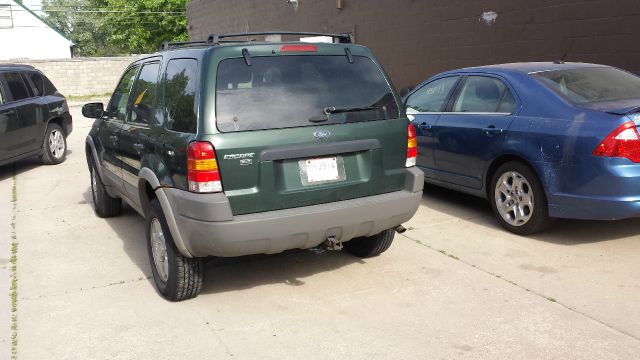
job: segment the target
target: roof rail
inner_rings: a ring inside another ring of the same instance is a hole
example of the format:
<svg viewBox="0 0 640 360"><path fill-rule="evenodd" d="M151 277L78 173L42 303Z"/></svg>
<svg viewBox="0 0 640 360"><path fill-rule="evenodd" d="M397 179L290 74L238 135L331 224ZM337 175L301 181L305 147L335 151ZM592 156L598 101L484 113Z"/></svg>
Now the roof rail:
<svg viewBox="0 0 640 360"><path fill-rule="evenodd" d="M35 69L35 67L34 66L29 64L11 63L0 63L0 68L4 67L5 68L24 68Z"/></svg>
<svg viewBox="0 0 640 360"><path fill-rule="evenodd" d="M184 47L202 45L206 45L211 43L208 41L198 41L176 42L170 42L166 41L161 44L160 50L167 50L171 48L180 47Z"/></svg>
<svg viewBox="0 0 640 360"><path fill-rule="evenodd" d="M353 35L349 33L336 34L328 33L304 32L294 32L277 31L273 32L252 32L223 34L212 34L208 36L207 40L201 41L171 42L165 41L160 48L161 51L173 48L206 45L216 45L226 43L234 43L241 42L238 40L230 40L227 38L231 38L247 36L257 36L280 35L290 36L294 35L311 36L324 36L332 38L340 43L355 43Z"/></svg>

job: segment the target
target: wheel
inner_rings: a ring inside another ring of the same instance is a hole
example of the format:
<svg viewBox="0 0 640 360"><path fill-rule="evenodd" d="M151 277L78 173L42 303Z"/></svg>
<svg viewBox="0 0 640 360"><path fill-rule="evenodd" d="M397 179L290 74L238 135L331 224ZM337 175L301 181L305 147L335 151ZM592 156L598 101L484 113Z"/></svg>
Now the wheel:
<svg viewBox="0 0 640 360"><path fill-rule="evenodd" d="M99 217L105 218L119 216L122 210L122 200L119 198L112 198L107 192L98 172L95 164L91 162L90 171L92 197L95 211Z"/></svg>
<svg viewBox="0 0 640 360"><path fill-rule="evenodd" d="M57 123L49 123L46 130L42 147L42 153L40 158L43 163L47 165L55 165L64 162L66 155L67 144L65 134L62 128Z"/></svg>
<svg viewBox="0 0 640 360"><path fill-rule="evenodd" d="M376 235L368 237L359 237L346 242L343 245L346 250L352 254L359 257L365 258L377 256L387 250L391 245L393 241L395 233L394 229L388 229Z"/></svg>
<svg viewBox="0 0 640 360"><path fill-rule="evenodd" d="M175 245L165 219L163 212L157 199L153 199L149 204L146 221L148 250L154 281L159 292L167 299L173 301L179 301L196 297L202 289L204 277L204 258L189 258L180 254Z"/></svg>
<svg viewBox="0 0 640 360"><path fill-rule="evenodd" d="M552 225L553 221L548 215L548 207L545 192L538 178L531 168L520 162L512 161L501 165L492 177L490 200L495 215L503 227L509 231L521 235L528 235L543 231Z"/></svg>

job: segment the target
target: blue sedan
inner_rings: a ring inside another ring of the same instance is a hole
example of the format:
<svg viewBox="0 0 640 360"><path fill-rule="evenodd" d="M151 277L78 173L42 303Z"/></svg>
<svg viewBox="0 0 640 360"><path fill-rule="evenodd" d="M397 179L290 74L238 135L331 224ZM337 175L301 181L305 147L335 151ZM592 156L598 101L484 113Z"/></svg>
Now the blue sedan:
<svg viewBox="0 0 640 360"><path fill-rule="evenodd" d="M603 65L555 62L551 63L519 63L469 68L442 73L422 83L405 98L406 114L414 125L418 144L418 166L424 171L427 182L489 199L498 220L508 230L518 234L531 234L548 228L555 218L614 220L640 216L640 136L637 129L640 125L640 78L628 72Z"/></svg>

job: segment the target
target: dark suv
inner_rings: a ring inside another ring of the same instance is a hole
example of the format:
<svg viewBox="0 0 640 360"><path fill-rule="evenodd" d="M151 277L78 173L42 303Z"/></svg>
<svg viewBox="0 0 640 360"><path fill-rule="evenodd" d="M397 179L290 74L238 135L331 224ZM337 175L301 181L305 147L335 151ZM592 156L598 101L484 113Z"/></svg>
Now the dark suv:
<svg viewBox="0 0 640 360"><path fill-rule="evenodd" d="M241 34L211 36L208 41L199 43L166 44L162 52L137 60L124 73L106 109L99 103L86 104L82 114L97 119L85 143L95 209L101 218L120 214L122 199L147 219L147 241L154 280L161 294L170 299L179 300L196 296L203 284L203 258L209 256L230 257L316 247L323 244L332 249L344 248L360 257L376 256L390 247L395 231L415 214L422 197L423 173L414 167L416 154L415 133L402 108L400 99L378 61L366 47L352 44L348 35L329 35L334 43L260 42L245 40L271 33Z"/></svg>
<svg viewBox="0 0 640 360"><path fill-rule="evenodd" d="M66 137L72 132L72 120L65 97L60 94L46 76L31 66L0 64L0 166L29 156L38 155L45 164L59 164L65 160L66 152Z"/></svg>

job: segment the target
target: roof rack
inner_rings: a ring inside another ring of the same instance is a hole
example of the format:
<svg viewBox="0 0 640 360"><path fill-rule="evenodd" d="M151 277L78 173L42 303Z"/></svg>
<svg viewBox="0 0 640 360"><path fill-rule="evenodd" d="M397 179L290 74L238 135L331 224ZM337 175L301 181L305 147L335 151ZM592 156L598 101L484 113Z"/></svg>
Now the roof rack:
<svg viewBox="0 0 640 360"><path fill-rule="evenodd" d="M161 46L160 50L167 50L171 48L207 45L217 45L225 43L232 43L243 42L239 40L223 40L230 38L256 36L282 35L289 36L299 35L304 36L322 36L331 37L339 43L355 43L353 35L349 33L336 34L330 33L308 32L294 32L277 31L273 32L252 32L223 34L212 34L208 36L207 40L203 41L173 42L164 42ZM250 41L255 41L252 38Z"/></svg>

